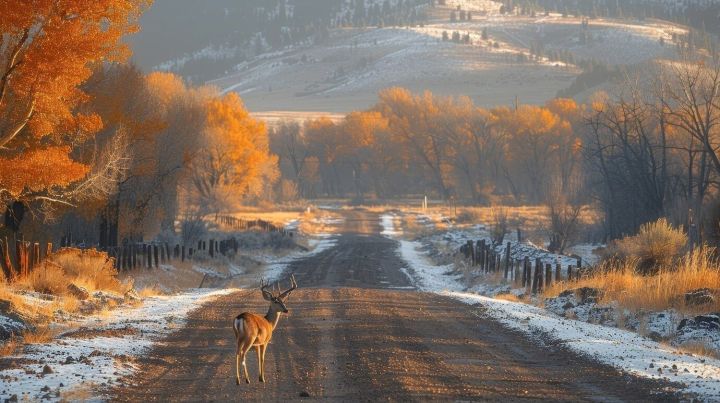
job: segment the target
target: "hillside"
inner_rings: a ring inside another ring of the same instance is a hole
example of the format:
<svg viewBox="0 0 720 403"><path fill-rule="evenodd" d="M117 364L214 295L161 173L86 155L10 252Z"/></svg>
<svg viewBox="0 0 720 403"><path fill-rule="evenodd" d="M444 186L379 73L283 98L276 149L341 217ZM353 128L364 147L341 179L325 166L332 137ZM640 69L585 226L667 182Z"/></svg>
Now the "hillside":
<svg viewBox="0 0 720 403"><path fill-rule="evenodd" d="M581 18L563 17L559 14L530 16L504 15L500 13L500 3L486 0L449 0L446 5L433 7L417 5L415 10L425 10L429 21L412 26L356 27L341 21L353 21L353 17L337 17L353 9L349 1L315 9L324 11L330 28L323 37L316 36L285 46L268 47L267 51L230 60L223 55L238 44L232 39L213 41L213 47L201 49L188 59L167 57L161 62L158 54L146 60L142 51L145 39L152 37L156 26L135 39L141 51L135 55L141 65L175 71L197 80L185 67L189 64L214 66L203 73L203 80L224 90L238 92L253 112L279 111L342 112L369 106L375 101L377 90L392 86L403 86L415 91L429 90L440 95L468 94L478 105L489 106L514 103L516 99L524 103L542 103L570 86L582 70L581 66L592 60L609 65L634 65L659 57L674 57L673 39L686 32L683 28L658 20L637 21L609 19L594 19L585 24ZM163 9L169 6L161 0L157 5ZM469 21L464 10L472 13ZM150 21L155 9L145 21Z"/></svg>

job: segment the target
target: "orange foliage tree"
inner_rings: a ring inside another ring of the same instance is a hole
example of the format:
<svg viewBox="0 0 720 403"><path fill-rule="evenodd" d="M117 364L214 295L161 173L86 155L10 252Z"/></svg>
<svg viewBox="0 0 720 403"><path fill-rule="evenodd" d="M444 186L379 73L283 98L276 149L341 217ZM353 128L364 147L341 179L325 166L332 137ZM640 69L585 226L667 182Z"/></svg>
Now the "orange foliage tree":
<svg viewBox="0 0 720 403"><path fill-rule="evenodd" d="M192 181L198 204L212 212L230 208L244 198L261 196L267 189L266 185L271 185L278 179L277 158L269 152L269 141L265 125L251 117L237 94L230 93L222 97L211 99L207 106L207 121L204 133L204 144L192 160Z"/></svg>
<svg viewBox="0 0 720 403"><path fill-rule="evenodd" d="M0 2L0 122L0 190L2 199L27 201L38 200L57 202L66 201L74 195L61 192L68 184L84 178L90 168L81 161L74 160L71 147L91 138L103 126L100 118L92 113L82 113L79 108L88 98L79 86L89 78L94 67L102 63L123 60L128 54L128 48L120 41L123 36L136 30L136 21L142 10L149 4L149 0L35 0L31 1L9 0Z"/></svg>

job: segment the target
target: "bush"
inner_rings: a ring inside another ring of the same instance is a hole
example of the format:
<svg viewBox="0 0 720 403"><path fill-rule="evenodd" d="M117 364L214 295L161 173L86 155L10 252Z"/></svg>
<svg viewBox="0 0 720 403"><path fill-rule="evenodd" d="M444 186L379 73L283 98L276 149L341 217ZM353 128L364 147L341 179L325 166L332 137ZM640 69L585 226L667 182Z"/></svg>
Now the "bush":
<svg viewBox="0 0 720 403"><path fill-rule="evenodd" d="M491 236L494 244L502 244L504 240L505 235L507 234L509 225L508 218L508 210L504 207L500 207L494 206L492 209L492 215Z"/></svg>
<svg viewBox="0 0 720 403"><path fill-rule="evenodd" d="M61 295L65 294L68 280L63 269L59 266L51 262L44 262L41 266L33 270L28 277L20 280L20 284L24 285L34 291L45 294L57 295Z"/></svg>
<svg viewBox="0 0 720 403"><path fill-rule="evenodd" d="M83 250L72 248L63 248L48 257L44 263L33 270L29 276L20 280L20 284L38 292L55 295L67 295L67 286L71 283L85 288L89 291L103 290L117 292L123 294L127 288L117 278L117 272L114 267L114 260L108 257L107 253L94 250Z"/></svg>
<svg viewBox="0 0 720 403"><path fill-rule="evenodd" d="M654 274L661 268L670 268L685 250L688 242L688 238L681 228L674 228L666 219L662 218L656 222L644 224L637 235L624 238L616 242L614 249L617 256L626 260L637 260L636 270L643 274Z"/></svg>

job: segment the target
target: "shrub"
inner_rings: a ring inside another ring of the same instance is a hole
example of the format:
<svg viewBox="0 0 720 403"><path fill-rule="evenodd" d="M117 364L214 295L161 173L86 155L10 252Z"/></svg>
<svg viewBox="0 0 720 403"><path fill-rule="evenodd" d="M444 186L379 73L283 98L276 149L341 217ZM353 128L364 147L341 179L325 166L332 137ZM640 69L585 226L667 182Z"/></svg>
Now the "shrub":
<svg viewBox="0 0 720 403"><path fill-rule="evenodd" d="M84 287L90 291L103 290L124 293L127 287L120 282L117 277L117 272L114 267L114 262L106 253L93 250L83 250L72 248L64 248L49 256L46 261L32 271L31 274L19 281L20 285L41 293L56 295L67 295L67 286L71 283Z"/></svg>
<svg viewBox="0 0 720 403"><path fill-rule="evenodd" d="M492 209L492 215L491 236L494 244L499 244L503 243L504 238L508 230L509 225L508 218L508 210L504 207L496 207L495 205Z"/></svg>
<svg viewBox="0 0 720 403"><path fill-rule="evenodd" d="M41 266L36 268L25 278L21 279L19 283L27 287L32 290L45 294L57 295L61 295L65 294L68 281L62 268L54 263L45 261Z"/></svg>
<svg viewBox="0 0 720 403"><path fill-rule="evenodd" d="M90 290L108 290L123 293L126 291L121 283L117 278L117 272L114 266L114 260L110 258L107 253L94 250L82 250L71 248L64 248L49 257L48 261L56 264L62 268L71 281Z"/></svg>
<svg viewBox="0 0 720 403"><path fill-rule="evenodd" d="M656 273L661 268L670 268L685 249L688 239L682 228L675 228L664 218L655 222L644 224L637 235L626 237L616 242L614 249L617 256L626 260L636 260L636 270L644 274Z"/></svg>

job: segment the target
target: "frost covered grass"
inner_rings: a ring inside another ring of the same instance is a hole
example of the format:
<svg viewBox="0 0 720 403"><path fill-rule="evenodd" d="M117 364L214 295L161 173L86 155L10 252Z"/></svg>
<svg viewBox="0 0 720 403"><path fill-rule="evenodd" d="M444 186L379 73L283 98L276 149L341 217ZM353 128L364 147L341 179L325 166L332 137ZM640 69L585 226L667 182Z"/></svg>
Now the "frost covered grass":
<svg viewBox="0 0 720 403"><path fill-rule="evenodd" d="M563 282L554 283L544 291L545 297L553 297L570 288L588 287L602 290L601 302L608 303L615 300L620 307L635 310L661 310L672 308L687 313L698 314L716 312L720 311L720 301L716 300L710 303L687 305L684 295L688 292L704 288L720 289L720 263L713 250L700 248L687 253L674 266L662 268L654 275L644 275L637 273L635 261L607 261L589 275L571 283Z"/></svg>

